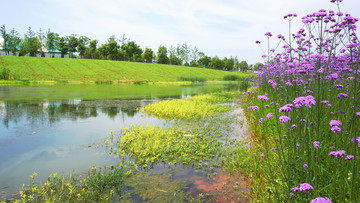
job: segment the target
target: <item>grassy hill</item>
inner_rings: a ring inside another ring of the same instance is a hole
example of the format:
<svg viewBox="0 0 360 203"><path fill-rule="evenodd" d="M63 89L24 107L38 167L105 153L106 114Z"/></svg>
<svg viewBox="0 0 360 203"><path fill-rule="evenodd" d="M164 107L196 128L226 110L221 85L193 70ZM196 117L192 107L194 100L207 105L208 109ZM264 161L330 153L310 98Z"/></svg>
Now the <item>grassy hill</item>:
<svg viewBox="0 0 360 203"><path fill-rule="evenodd" d="M222 81L225 75L237 75L242 78L244 78L251 75L247 73L232 72L200 68L170 65L154 64L117 61L96 60L82 59L49 58L31 57L0 56L0 74L6 74L9 79L19 80L42 81L59 81L68 82L73 81L86 82L109 81L117 82L146 81L169 82L178 81L180 77L184 78L197 77L206 79L208 81Z"/></svg>

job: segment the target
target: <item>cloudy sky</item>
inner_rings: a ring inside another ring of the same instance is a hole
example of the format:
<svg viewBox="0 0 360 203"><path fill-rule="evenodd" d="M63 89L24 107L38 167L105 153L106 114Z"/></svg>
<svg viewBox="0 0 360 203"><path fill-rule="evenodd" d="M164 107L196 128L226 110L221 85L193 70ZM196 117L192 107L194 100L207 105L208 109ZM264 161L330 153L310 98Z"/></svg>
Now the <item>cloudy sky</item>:
<svg viewBox="0 0 360 203"><path fill-rule="evenodd" d="M251 64L260 61L262 53L259 47L255 44L255 40L265 41L264 33L270 31L275 35L280 34L287 35L287 21L282 19L286 13L296 13L300 16L295 20L293 32L300 28L302 16L323 9L337 11L337 7L328 0L175 0L67 0L0 0L0 25L4 24L8 30L14 28L24 35L29 26L36 31L40 29L45 30L49 29L63 36L74 34L78 36L85 35L92 39L97 39L103 44L111 34L119 37L124 34L143 48L147 47L156 50L161 45L168 47L186 42L193 47L195 46L209 56L219 56L220 58L234 56ZM360 17L360 0L344 0L341 6L341 11L350 14L355 17Z"/></svg>

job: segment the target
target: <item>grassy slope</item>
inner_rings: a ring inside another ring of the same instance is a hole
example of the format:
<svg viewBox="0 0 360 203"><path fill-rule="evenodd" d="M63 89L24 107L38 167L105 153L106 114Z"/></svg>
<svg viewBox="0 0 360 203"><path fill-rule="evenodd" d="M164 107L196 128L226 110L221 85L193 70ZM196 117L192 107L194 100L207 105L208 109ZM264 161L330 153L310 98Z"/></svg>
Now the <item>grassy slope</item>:
<svg viewBox="0 0 360 203"><path fill-rule="evenodd" d="M221 81L224 75L235 74L244 77L250 75L242 73L221 71L209 69L157 64L137 63L133 62L113 61L99 60L77 59L46 58L34 57L26 57L0 56L0 74L4 68L10 73L10 78L18 80L61 81L61 80L72 81L82 81L86 82L97 81L117 81L121 82L132 81L165 81L163 82L175 81L180 77L191 77L193 76L206 78L209 81Z"/></svg>

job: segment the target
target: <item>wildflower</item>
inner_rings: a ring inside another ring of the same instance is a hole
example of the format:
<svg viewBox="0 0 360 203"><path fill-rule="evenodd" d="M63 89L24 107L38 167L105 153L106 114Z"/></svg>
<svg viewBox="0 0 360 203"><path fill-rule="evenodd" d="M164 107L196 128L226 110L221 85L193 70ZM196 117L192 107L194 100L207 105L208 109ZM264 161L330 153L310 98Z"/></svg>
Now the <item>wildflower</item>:
<svg viewBox="0 0 360 203"><path fill-rule="evenodd" d="M326 104L330 103L329 102L328 100L323 100L325 101L321 101L321 103Z"/></svg>
<svg viewBox="0 0 360 203"><path fill-rule="evenodd" d="M267 32L266 31L265 36L269 37L273 37L272 36L271 32Z"/></svg>
<svg viewBox="0 0 360 203"><path fill-rule="evenodd" d="M333 126L331 129L331 131L335 132L333 133L340 132L341 132L341 128L340 128L337 126Z"/></svg>
<svg viewBox="0 0 360 203"><path fill-rule="evenodd" d="M313 189L313 188L310 184L306 183L302 183L301 185L300 183L300 191L306 192L307 191Z"/></svg>
<svg viewBox="0 0 360 203"><path fill-rule="evenodd" d="M256 40L256 44L260 44L262 43L258 40Z"/></svg>
<svg viewBox="0 0 360 203"><path fill-rule="evenodd" d="M341 121L337 120L331 120L329 124L330 124L331 127L336 126L342 125Z"/></svg>
<svg viewBox="0 0 360 203"><path fill-rule="evenodd" d="M265 155L264 154L260 154L261 157L265 157Z"/></svg>
<svg viewBox="0 0 360 203"><path fill-rule="evenodd" d="M292 120L288 117L286 116L282 116L279 118L280 122L281 123L285 123L289 121L290 120Z"/></svg>
<svg viewBox="0 0 360 203"><path fill-rule="evenodd" d="M247 147L250 149L253 147L250 145Z"/></svg>
<svg viewBox="0 0 360 203"><path fill-rule="evenodd" d="M300 188L299 187L295 187L290 190L294 192L300 191Z"/></svg>
<svg viewBox="0 0 360 203"><path fill-rule="evenodd" d="M280 112L287 112L292 111L293 105L291 104L286 104L286 105L280 108L279 111Z"/></svg>
<svg viewBox="0 0 360 203"><path fill-rule="evenodd" d="M300 144L296 144L297 147L300 147Z"/></svg>
<svg viewBox="0 0 360 203"><path fill-rule="evenodd" d="M271 107L269 105L265 105L266 109L267 108Z"/></svg>
<svg viewBox="0 0 360 203"><path fill-rule="evenodd" d="M345 156L346 152L345 150L340 150L338 151L331 151L329 154L329 156L337 157L341 157Z"/></svg>
<svg viewBox="0 0 360 203"><path fill-rule="evenodd" d="M310 203L331 203L331 200L329 198L325 197L316 197L318 198L312 199Z"/></svg>
<svg viewBox="0 0 360 203"><path fill-rule="evenodd" d="M256 156L256 153L253 153L254 156Z"/></svg>
<svg viewBox="0 0 360 203"><path fill-rule="evenodd" d="M298 127L294 124L292 125L291 126L292 129L296 129Z"/></svg>
<svg viewBox="0 0 360 203"><path fill-rule="evenodd" d="M294 193L290 193L290 196L294 196Z"/></svg>
<svg viewBox="0 0 360 203"><path fill-rule="evenodd" d="M304 164L303 166L304 168L308 167L308 164Z"/></svg>
<svg viewBox="0 0 360 203"><path fill-rule="evenodd" d="M320 142L318 141L314 141L313 143L315 147L315 148L319 148Z"/></svg>
<svg viewBox="0 0 360 203"><path fill-rule="evenodd" d="M349 96L347 94L343 93L339 93L337 97L340 98L347 98Z"/></svg>
<svg viewBox="0 0 360 203"><path fill-rule="evenodd" d="M257 98L262 101L268 101L269 100L267 96L263 95L258 95Z"/></svg>
<svg viewBox="0 0 360 203"><path fill-rule="evenodd" d="M271 119L273 117L274 113L268 113L266 116L267 119Z"/></svg>
<svg viewBox="0 0 360 203"><path fill-rule="evenodd" d="M356 116L359 117L360 117L360 112L356 112Z"/></svg>
<svg viewBox="0 0 360 203"><path fill-rule="evenodd" d="M282 136L285 138L288 136L285 134Z"/></svg>
<svg viewBox="0 0 360 203"><path fill-rule="evenodd" d="M349 155L344 159L349 160L355 159L354 158L354 156L353 155Z"/></svg>
<svg viewBox="0 0 360 203"><path fill-rule="evenodd" d="M249 106L248 109L254 110L258 110L260 108L257 106Z"/></svg>

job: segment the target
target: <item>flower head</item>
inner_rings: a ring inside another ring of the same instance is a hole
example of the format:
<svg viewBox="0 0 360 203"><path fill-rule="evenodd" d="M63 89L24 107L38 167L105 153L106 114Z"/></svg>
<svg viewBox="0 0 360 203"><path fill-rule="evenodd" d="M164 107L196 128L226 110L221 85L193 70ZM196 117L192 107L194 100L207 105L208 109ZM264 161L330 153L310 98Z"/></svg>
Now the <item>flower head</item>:
<svg viewBox="0 0 360 203"><path fill-rule="evenodd" d="M325 197L318 197L314 199L312 199L310 203L331 203L331 200L329 198Z"/></svg>
<svg viewBox="0 0 360 203"><path fill-rule="evenodd" d="M282 116L279 118L280 122L281 123L285 123L289 121L290 120L292 120L288 117L286 116Z"/></svg>

